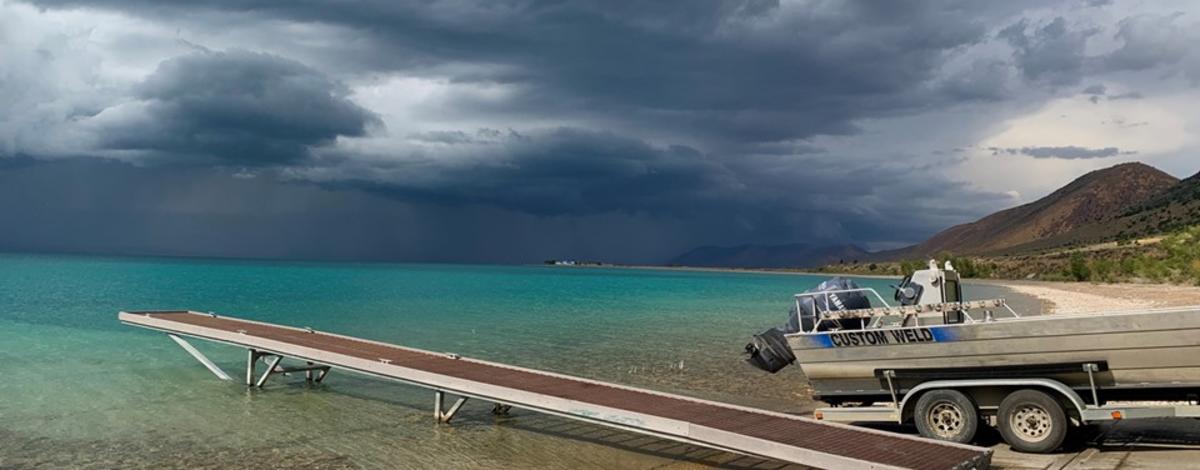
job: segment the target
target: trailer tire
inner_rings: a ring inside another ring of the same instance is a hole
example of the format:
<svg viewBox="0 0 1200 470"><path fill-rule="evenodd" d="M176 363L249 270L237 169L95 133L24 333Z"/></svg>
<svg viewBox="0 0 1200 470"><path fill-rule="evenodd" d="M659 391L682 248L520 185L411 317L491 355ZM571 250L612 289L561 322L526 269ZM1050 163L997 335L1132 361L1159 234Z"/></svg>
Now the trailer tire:
<svg viewBox="0 0 1200 470"><path fill-rule="evenodd" d="M1009 394L1001 403L998 410L997 421L1000 432L1004 439L1014 450L1032 453L1046 453L1055 450L1064 442L1069 426L1069 422L1061 403L1052 396L1042 391L1031 389L1023 389Z"/></svg>
<svg viewBox="0 0 1200 470"><path fill-rule="evenodd" d="M922 436L940 440L962 443L970 442L974 437L979 427L979 416L975 402L968 396L956 390L948 389L926 391L918 400L915 407L914 421L918 430Z"/></svg>

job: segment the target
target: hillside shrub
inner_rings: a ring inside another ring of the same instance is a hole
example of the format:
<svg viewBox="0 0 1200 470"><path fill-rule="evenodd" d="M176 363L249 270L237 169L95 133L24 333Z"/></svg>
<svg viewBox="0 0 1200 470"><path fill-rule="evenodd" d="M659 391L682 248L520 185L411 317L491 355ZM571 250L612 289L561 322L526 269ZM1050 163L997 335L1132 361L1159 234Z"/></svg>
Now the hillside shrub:
<svg viewBox="0 0 1200 470"><path fill-rule="evenodd" d="M1114 260L1105 259L1094 259L1089 262L1089 269L1091 273L1091 280L1106 282L1112 282L1116 281L1119 273L1119 268Z"/></svg>
<svg viewBox="0 0 1200 470"><path fill-rule="evenodd" d="M1120 275L1124 277L1130 277L1136 275L1137 265L1137 260L1135 256L1125 256L1120 260L1119 265Z"/></svg>
<svg viewBox="0 0 1200 470"><path fill-rule="evenodd" d="M1091 277L1091 272L1087 260L1082 252L1077 251L1071 254L1068 275L1076 281L1088 281Z"/></svg>
<svg viewBox="0 0 1200 470"><path fill-rule="evenodd" d="M1183 282L1200 283L1200 226L1193 226L1165 237L1161 243L1166 253L1162 262L1164 274L1174 280Z"/></svg>

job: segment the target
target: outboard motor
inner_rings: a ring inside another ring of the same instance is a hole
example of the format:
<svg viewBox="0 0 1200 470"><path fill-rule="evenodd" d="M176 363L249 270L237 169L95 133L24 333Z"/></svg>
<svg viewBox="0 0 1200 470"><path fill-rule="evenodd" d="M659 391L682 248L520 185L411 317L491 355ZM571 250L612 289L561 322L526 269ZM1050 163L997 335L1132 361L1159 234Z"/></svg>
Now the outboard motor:
<svg viewBox="0 0 1200 470"><path fill-rule="evenodd" d="M745 346L745 350L749 357L745 360L754 366L770 373L774 373L795 362L796 358L787 342L783 332L776 328L771 328L758 335L754 335L751 342Z"/></svg>
<svg viewBox="0 0 1200 470"><path fill-rule="evenodd" d="M801 296L791 311L788 323L780 329L773 328L753 337L751 342L745 346L745 352L750 356L745 360L752 365L770 373L775 373L790 364L795 362L796 358L786 340L785 334L813 330L819 312L823 312L869 308L871 301L861 292L839 292L826 295ZM820 284L804 293L815 293L852 290L860 288L854 281L843 277L835 277ZM844 329L856 329L861 327L862 319L841 319L836 327ZM824 324L819 326L818 331L827 329Z"/></svg>

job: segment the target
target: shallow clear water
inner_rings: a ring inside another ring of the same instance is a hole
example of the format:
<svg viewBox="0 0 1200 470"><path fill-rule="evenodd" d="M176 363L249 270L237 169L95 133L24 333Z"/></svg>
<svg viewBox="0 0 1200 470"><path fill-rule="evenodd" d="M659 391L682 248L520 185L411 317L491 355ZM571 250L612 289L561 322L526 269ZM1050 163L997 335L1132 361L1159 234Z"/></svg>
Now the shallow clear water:
<svg viewBox="0 0 1200 470"><path fill-rule="evenodd" d="M812 409L809 393L796 367L771 376L742 363L741 349L750 335L784 321L791 296L823 279L812 276L624 269L390 264L355 264L21 255L0 256L0 467L125 467L508 468L650 468L681 459L702 464L755 465L756 461L520 411L509 418L493 418L488 404L469 402L452 425L437 425L432 418L432 392L335 371L322 386L305 386L302 379L282 378L259 392L216 379L164 335L121 325L115 320L118 310L191 309L316 329L794 413ZM193 342L233 376L244 372L244 350ZM967 297L1014 296L994 286L971 286ZM863 279L860 283L884 291L891 280Z"/></svg>

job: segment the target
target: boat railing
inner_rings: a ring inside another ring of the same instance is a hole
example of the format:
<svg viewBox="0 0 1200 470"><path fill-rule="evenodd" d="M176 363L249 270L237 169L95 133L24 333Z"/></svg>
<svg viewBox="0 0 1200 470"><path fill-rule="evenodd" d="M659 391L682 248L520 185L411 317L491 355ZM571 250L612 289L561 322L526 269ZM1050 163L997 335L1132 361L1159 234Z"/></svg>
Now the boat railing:
<svg viewBox="0 0 1200 470"><path fill-rule="evenodd" d="M995 320L994 312L1002 308L1014 319L1022 316L1011 308L1004 299L994 299L909 305L891 306L874 288L860 288L801 293L794 295L798 315L805 316L801 303L803 298L811 298L814 315L806 316L813 320L810 333L818 332L823 322L832 322L842 329L842 320L859 319L868 321L859 321L859 329L883 328L885 319L891 317L900 317L899 326L921 326L921 313L949 313L956 312L961 314L962 323L990 322ZM880 307L873 307L858 309L836 309L831 307L842 302L836 294L856 293L869 294L879 301ZM976 318L971 315L971 310L983 310L983 318ZM818 302L821 298L825 303Z"/></svg>

